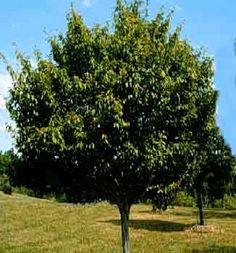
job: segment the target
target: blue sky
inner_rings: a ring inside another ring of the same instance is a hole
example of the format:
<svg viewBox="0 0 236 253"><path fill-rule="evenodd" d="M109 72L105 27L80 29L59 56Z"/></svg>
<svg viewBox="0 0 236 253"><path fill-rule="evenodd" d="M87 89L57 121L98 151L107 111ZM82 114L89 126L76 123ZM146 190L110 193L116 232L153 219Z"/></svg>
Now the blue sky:
<svg viewBox="0 0 236 253"><path fill-rule="evenodd" d="M152 18L163 5L165 10L175 9L175 14L173 18L173 25L184 24L183 32L182 36L188 39L194 47L204 47L209 55L213 56L215 60L215 86L219 90L220 94L218 102L218 123L227 141L231 146L235 154L236 152L236 133L235 129L236 115L236 56L234 53L234 40L236 36L236 16L235 14L236 0L200 0L196 1L182 0L149 0L150 4L150 14ZM35 48L39 48L45 56L49 53L49 48L47 42L47 34L55 34L59 31L65 31L66 21L66 14L70 8L71 0L42 0L38 1L28 0L9 0L7 1L2 1L0 11L0 50L8 59L10 63L15 64L14 53L15 49L13 45L15 42L18 49L26 54L30 56ZM116 0L78 0L73 2L77 10L82 14L87 25L91 26L96 23L102 24L111 19L113 10L115 5ZM9 121L9 117L4 105L4 98L7 97L7 91L10 86L11 81L5 70L4 65L0 63L0 150L6 150L12 147L12 141L5 128L5 123Z"/></svg>

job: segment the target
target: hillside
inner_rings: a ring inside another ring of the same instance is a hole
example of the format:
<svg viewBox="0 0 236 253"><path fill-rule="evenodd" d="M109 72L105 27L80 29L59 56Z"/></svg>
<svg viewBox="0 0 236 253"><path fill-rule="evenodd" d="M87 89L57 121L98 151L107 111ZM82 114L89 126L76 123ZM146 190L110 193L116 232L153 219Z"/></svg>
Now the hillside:
<svg viewBox="0 0 236 253"><path fill-rule="evenodd" d="M11 197L0 192L0 253L50 253L101 252L105 253L120 252L120 238L119 215L117 209L113 206L107 203L102 203L87 205L81 205L63 204L52 201L33 198L15 193ZM132 253L173 252L236 252L236 211L214 210L206 210L206 216L208 224L218 225L212 231L202 232L190 230L195 223L197 214L195 209L175 207L162 214L152 214L150 205L138 205L134 205L131 211L131 221L130 228Z"/></svg>

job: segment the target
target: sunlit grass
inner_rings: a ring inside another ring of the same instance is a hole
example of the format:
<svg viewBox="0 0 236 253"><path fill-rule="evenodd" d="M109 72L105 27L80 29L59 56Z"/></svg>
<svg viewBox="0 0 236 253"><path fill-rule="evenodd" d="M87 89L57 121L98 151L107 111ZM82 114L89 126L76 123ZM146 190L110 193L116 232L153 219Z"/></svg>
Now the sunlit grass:
<svg viewBox="0 0 236 253"><path fill-rule="evenodd" d="M102 203L87 205L62 204L51 201L32 198L23 195L15 194L11 196L5 195L0 192L0 253L51 253L100 252L104 253L121 252L120 245L120 237L119 214L117 208L107 203ZM132 253L171 252L236 252L236 211L214 210L207 209L206 213L207 223L220 226L217 231L206 233L202 233L189 230L196 222L197 213L196 209L188 208L175 208L161 214L152 214L150 205L133 205L131 212L130 232Z"/></svg>

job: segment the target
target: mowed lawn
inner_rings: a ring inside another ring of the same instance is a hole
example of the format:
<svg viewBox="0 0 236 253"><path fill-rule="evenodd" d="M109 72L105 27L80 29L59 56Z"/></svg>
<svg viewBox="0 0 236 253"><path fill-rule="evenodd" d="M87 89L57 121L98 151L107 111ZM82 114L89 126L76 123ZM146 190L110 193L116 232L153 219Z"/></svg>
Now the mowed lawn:
<svg viewBox="0 0 236 253"><path fill-rule="evenodd" d="M117 208L107 203L102 203L87 205L83 205L63 204L52 201L33 198L15 193L11 197L0 192L0 253L69 253L82 252L84 253L95 252L109 253L114 252L121 252L120 241L120 229L119 214ZM192 226L196 223L197 209L177 207L161 214L152 214L150 205L139 204L132 206L131 215L130 233L132 253L171 252L236 252L236 211L230 211L215 209L208 209L206 212L207 224L218 225L213 231L201 232L191 230Z"/></svg>

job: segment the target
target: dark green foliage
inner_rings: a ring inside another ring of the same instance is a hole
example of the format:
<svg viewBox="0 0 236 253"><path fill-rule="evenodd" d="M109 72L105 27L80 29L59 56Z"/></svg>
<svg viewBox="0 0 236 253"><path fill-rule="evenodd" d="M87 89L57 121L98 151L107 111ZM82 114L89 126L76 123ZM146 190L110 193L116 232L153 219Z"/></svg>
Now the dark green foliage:
<svg viewBox="0 0 236 253"><path fill-rule="evenodd" d="M20 189L26 189L26 194L31 196L40 197L44 197L53 196L59 200L64 200L64 202L71 202L75 203L82 202L92 202L98 199L98 196L95 191L94 187L88 188L87 185L92 179L86 179L86 175L82 174L78 174L81 171L78 171L77 176L77 180L71 185L71 181L73 180L72 175L68 175L65 169L70 166L71 171L73 169L72 164L68 165L65 160L63 161L49 155L49 154L41 152L41 156L34 160L33 157L29 157L27 160L20 156L15 156L9 169L8 173L13 187Z"/></svg>

